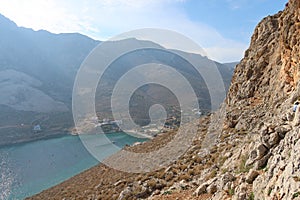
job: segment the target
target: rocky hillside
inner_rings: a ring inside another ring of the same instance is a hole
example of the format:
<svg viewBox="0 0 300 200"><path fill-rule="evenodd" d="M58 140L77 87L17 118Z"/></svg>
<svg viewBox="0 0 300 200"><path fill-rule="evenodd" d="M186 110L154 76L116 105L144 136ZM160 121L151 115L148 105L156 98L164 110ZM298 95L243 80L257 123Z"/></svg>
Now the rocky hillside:
<svg viewBox="0 0 300 200"><path fill-rule="evenodd" d="M299 81L300 65L300 0L290 0L287 4L285 10L273 16L269 16L263 19L256 28L251 40L250 48L245 52L245 57L240 64L236 68L232 82L226 102L226 118L223 134L228 132L229 137L234 137L235 132L245 132L244 142L248 140L247 144L232 150L233 156L225 163L233 163L240 157L244 158L246 168L251 171L239 175L239 183L235 190L239 199L243 199L251 190L256 199L296 199L300 194L300 163L299 150L300 144L299 140L300 136L299 127L299 110L293 113L292 108L295 101L300 99Z"/></svg>
<svg viewBox="0 0 300 200"><path fill-rule="evenodd" d="M285 199L300 199L300 107L294 113L292 109L295 101L300 100L300 0L290 0L283 12L264 18L257 26L252 37L250 47L245 53L245 57L236 68L232 82L225 103L219 111L211 116L200 119L202 125L198 131L198 137L194 142L190 150L177 161L167 167L154 172L136 175L117 172L100 165L30 199L46 199L50 197L56 199L122 199L236 199L240 200L251 199L261 200L266 199L274 200ZM151 145L156 147L168 141L167 135L162 135L148 143L133 148L151 149ZM216 136L215 143L209 146L204 146L214 140L202 142L205 135ZM223 118L224 122L220 123Z"/></svg>

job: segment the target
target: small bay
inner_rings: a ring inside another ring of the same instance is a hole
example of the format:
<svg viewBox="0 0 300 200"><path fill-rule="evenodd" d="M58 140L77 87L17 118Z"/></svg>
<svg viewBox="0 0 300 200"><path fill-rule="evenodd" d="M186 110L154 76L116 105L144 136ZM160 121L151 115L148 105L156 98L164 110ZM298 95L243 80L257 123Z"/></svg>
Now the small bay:
<svg viewBox="0 0 300 200"><path fill-rule="evenodd" d="M35 141L26 143L13 145L0 148L0 199L5 200L22 199L40 192L61 182L77 174L100 163L86 150L86 149L78 136L67 135L62 137ZM126 145L130 145L136 142L141 142L147 139L136 138L124 133L112 133L106 135L111 142L99 145L99 151L104 151L103 159L110 155L105 155L106 152L112 152L108 150L115 145L121 148ZM88 140L98 140L105 135L98 134L96 135L88 135L80 136Z"/></svg>

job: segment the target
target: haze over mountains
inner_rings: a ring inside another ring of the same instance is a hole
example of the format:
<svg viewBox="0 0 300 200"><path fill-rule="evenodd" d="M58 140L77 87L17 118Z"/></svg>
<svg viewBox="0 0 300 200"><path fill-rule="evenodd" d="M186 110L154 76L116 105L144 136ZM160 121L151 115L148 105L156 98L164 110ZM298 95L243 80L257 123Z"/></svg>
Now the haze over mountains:
<svg viewBox="0 0 300 200"><path fill-rule="evenodd" d="M1 94L0 101L0 130L1 144L5 144L27 140L33 137L36 138L44 137L50 134L60 134L72 126L71 105L71 98L73 83L77 70L86 56L99 42L79 34L53 34L46 31L34 31L30 29L19 27L13 22L1 15L0 16L0 26L1 30L0 49L0 90ZM31 127L35 124L41 124L44 131L37 135L33 135Z"/></svg>
<svg viewBox="0 0 300 200"><path fill-rule="evenodd" d="M97 46L100 42L83 35L75 33L59 34L53 34L46 31L34 31L31 29L19 27L13 22L1 15L0 16L0 27L1 31L0 48L0 90L1 94L0 101L0 136L1 140L0 145L14 143L42 138L59 134L66 134L73 125L71 106L71 101L73 85L76 74L82 62L93 48ZM186 66L187 64L179 60L170 60L170 55L160 55L154 52L150 53L156 60L158 55L158 62L163 62L171 65L176 63L175 67L182 73L193 80L196 89L199 93L201 108L209 110L210 104L206 90L200 88L203 86L198 84L199 78L193 79L193 74ZM166 91L158 88L154 89L150 87L141 90L140 93L146 99L137 108L139 109L145 105L150 105L160 99L171 99ZM216 63L223 77L225 86L229 86L233 70L235 64L224 64ZM129 65L139 63L147 62L147 58L138 53L124 60L119 60L122 64L124 70L128 69ZM99 91L98 97L105 98L109 96L108 88L111 88L110 83L118 78L118 69L113 71L105 80L107 88ZM33 132L33 125L41 124L42 131L37 134ZM106 104L102 101L98 101L99 109L104 108ZM203 58L199 55L189 55L192 56L198 56L200 61ZM134 40L134 42L144 42L142 41Z"/></svg>

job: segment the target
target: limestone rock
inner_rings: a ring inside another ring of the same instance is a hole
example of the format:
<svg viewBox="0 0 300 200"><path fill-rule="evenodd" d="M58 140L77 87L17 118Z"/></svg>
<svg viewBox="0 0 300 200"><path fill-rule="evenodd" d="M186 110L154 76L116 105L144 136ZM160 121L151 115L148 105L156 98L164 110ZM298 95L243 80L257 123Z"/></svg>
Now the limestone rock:
<svg viewBox="0 0 300 200"><path fill-rule="evenodd" d="M271 156L271 153L270 153L266 155L262 158L257 161L255 167L256 170L259 170L265 167L266 166L268 161Z"/></svg>
<svg viewBox="0 0 300 200"><path fill-rule="evenodd" d="M235 191L235 195L234 195L233 199L240 200L242 200L246 199L247 195L247 184L245 183L243 183L237 187Z"/></svg>
<svg viewBox="0 0 300 200"><path fill-rule="evenodd" d="M205 183L201 185L195 190L194 195L197 196L201 195L202 194L207 193L207 189L208 185Z"/></svg>
<svg viewBox="0 0 300 200"><path fill-rule="evenodd" d="M132 191L130 187L128 187L124 189L120 194L118 198L118 200L126 200L127 197L125 196L131 193Z"/></svg>
<svg viewBox="0 0 300 200"><path fill-rule="evenodd" d="M232 182L236 180L236 177L230 173L227 172L227 173L223 175L221 179L224 183L225 184L229 183L227 182Z"/></svg>
<svg viewBox="0 0 300 200"><path fill-rule="evenodd" d="M258 144L257 150L256 148L258 159L259 159L266 155L268 153L268 149L265 145L261 144L259 146Z"/></svg>
<svg viewBox="0 0 300 200"><path fill-rule="evenodd" d="M288 132L291 130L291 126L287 125L282 125L284 126L277 127L275 130L279 135L283 136Z"/></svg>
<svg viewBox="0 0 300 200"><path fill-rule="evenodd" d="M279 133L275 132L276 133L272 133L269 138L268 143L270 146L271 147L272 147L279 144L279 143L281 139L281 136L280 138Z"/></svg>
<svg viewBox="0 0 300 200"><path fill-rule="evenodd" d="M259 174L256 170L252 169L251 169L246 177L246 181L248 184L252 184L255 179L256 179Z"/></svg>
<svg viewBox="0 0 300 200"><path fill-rule="evenodd" d="M216 184L214 183L210 185L206 188L206 189L209 194L213 194L217 192L218 189Z"/></svg>

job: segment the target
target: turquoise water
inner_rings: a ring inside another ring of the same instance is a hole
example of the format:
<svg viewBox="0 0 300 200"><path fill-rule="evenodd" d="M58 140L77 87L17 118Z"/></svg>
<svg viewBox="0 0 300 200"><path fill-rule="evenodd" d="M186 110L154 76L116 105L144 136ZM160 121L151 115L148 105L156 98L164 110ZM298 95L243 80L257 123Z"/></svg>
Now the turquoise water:
<svg viewBox="0 0 300 200"><path fill-rule="evenodd" d="M0 148L0 200L24 199L25 198L57 184L99 163L95 158L90 155L81 142L80 137L68 135L63 137L36 141L23 144L9 146ZM123 133L113 133L106 136L118 146L122 147L127 144L132 144L139 141L145 141L145 139L136 138ZM99 144L99 151L104 151L103 158L107 157L108 149L113 148L113 143ZM104 136L99 135L85 135L83 139L90 140L100 140L98 139Z"/></svg>

